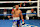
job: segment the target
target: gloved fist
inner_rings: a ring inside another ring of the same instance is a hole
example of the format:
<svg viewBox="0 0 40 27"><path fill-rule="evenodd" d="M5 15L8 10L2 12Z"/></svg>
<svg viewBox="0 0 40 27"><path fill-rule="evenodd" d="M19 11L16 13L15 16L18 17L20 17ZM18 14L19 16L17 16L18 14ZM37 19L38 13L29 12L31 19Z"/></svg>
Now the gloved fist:
<svg viewBox="0 0 40 27"><path fill-rule="evenodd" d="M22 21L22 25L24 25L25 24L23 19Z"/></svg>

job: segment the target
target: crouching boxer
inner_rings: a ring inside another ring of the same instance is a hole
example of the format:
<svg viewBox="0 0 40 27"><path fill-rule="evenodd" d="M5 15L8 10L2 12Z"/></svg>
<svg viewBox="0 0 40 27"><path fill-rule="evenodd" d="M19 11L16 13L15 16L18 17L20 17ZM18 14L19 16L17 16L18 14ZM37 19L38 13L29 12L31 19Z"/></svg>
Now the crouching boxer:
<svg viewBox="0 0 40 27"><path fill-rule="evenodd" d="M19 8L18 10L19 6L20 5L15 5L15 8L17 9L12 9L12 12L11 12L13 19L13 27L19 27L20 23L20 17L21 15L22 23L23 24L24 24L24 20L23 17L22 12Z"/></svg>

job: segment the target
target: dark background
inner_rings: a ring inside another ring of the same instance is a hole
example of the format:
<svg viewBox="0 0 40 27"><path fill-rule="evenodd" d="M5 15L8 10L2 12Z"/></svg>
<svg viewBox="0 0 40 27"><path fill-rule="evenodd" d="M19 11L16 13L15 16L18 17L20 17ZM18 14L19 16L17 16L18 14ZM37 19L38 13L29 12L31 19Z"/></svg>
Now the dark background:
<svg viewBox="0 0 40 27"><path fill-rule="evenodd" d="M5 0L8 1L30 1L28 0ZM33 1L38 1L36 0L30 0ZM0 0L1 1L6 1L4 0Z"/></svg>
<svg viewBox="0 0 40 27"><path fill-rule="evenodd" d="M0 3L0 7L12 7L16 5L21 4L19 3ZM24 3L27 5L23 6L25 4L23 3L22 2L22 7L26 7L37 6L37 3L31 3L31 5L28 3ZM21 5L19 5L19 6L20 6Z"/></svg>
<svg viewBox="0 0 40 27"><path fill-rule="evenodd" d="M15 8L13 6L20 4L21 3L0 3L0 7L12 7ZM24 2L23 4L22 2L22 7L28 7L37 6L37 3L34 3L30 5L29 3L25 3L27 5L23 6ZM23 12L21 13L26 13L27 10L32 10L30 9L19 9ZM7 9L7 14L11 14L12 9ZM4 19L2 18L7 19L8 19L7 15L5 18L4 14L3 16L0 16L0 19ZM0 9L0 14L3 14L4 11L4 9ZM36 12L37 13L37 9L38 8L34 8L34 12L35 10ZM35 15L34 18L39 19L37 17L37 15L36 13L36 17ZM25 16L27 15L23 15L24 20L25 18ZM34 17L31 17L29 18L32 19ZM20 7L20 6L19 5L19 7Z"/></svg>
<svg viewBox="0 0 40 27"><path fill-rule="evenodd" d="M7 15L6 17L4 15L3 16L2 15L0 15L0 19L3 19L4 18L4 19L8 19ZM31 10L31 9L20 9L22 11L22 13L26 13L27 10ZM12 9L7 9L7 14L11 14ZM0 14L3 14L4 11L4 9L0 9ZM34 11L36 11L36 13L37 13L37 8L34 8ZM26 18L26 14L25 15L23 15L23 17L25 19ZM37 17L37 14L36 14L36 16L34 16L34 18L38 19L36 17ZM33 17L30 17L31 20ZM11 15L10 16L11 16ZM12 17L11 17L12 18Z"/></svg>

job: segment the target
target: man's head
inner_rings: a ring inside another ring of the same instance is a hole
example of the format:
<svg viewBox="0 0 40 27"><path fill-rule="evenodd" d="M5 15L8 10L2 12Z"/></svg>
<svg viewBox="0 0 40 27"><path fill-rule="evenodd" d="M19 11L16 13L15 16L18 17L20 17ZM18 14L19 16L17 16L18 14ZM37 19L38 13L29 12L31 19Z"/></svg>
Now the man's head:
<svg viewBox="0 0 40 27"><path fill-rule="evenodd" d="M15 5L15 8L18 9L19 7L19 5Z"/></svg>
<svg viewBox="0 0 40 27"><path fill-rule="evenodd" d="M31 9L31 12L34 12L34 9Z"/></svg>

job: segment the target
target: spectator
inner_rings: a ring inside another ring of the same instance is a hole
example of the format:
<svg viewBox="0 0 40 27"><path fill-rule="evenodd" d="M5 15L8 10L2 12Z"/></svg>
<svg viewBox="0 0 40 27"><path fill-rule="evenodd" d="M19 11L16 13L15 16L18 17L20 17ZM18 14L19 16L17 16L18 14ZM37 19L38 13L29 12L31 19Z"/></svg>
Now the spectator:
<svg viewBox="0 0 40 27"><path fill-rule="evenodd" d="M29 20L29 17L36 16L35 14L26 14L26 20ZM35 13L37 12L33 10L35 9L30 9L32 10L27 10L26 13Z"/></svg>

